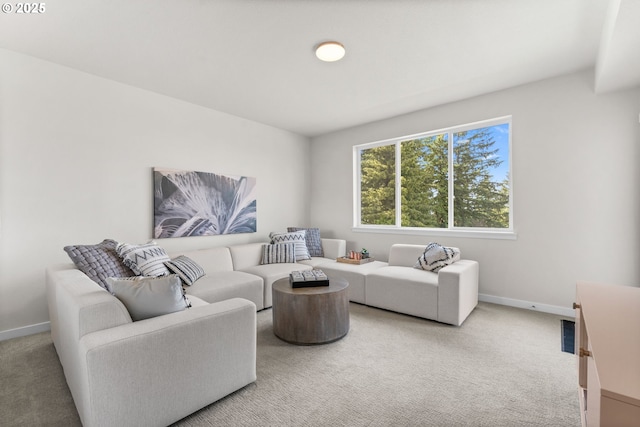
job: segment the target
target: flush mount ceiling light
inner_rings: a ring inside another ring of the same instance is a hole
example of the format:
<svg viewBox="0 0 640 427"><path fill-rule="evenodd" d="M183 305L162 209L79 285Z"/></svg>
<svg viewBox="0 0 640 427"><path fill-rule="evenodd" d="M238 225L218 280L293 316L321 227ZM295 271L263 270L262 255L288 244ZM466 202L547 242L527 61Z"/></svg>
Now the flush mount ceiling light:
<svg viewBox="0 0 640 427"><path fill-rule="evenodd" d="M339 60L343 58L345 54L345 48L341 43L333 41L325 42L319 44L316 48L316 56L321 60L327 62L334 62Z"/></svg>

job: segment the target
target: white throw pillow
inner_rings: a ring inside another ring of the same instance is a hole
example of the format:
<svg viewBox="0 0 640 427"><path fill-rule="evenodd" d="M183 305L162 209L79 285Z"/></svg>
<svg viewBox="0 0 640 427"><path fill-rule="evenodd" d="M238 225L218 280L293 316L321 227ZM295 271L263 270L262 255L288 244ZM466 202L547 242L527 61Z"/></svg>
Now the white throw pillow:
<svg viewBox="0 0 640 427"><path fill-rule="evenodd" d="M428 271L437 272L442 268L455 262L460 259L460 250L457 248L449 247L445 247L437 243L432 242L427 245L423 254L418 259L413 268L422 269Z"/></svg>
<svg viewBox="0 0 640 427"><path fill-rule="evenodd" d="M116 251L123 260L124 264L132 270L136 274L142 276L160 276L170 274L170 272L164 264L166 262L171 260L164 249L158 246L154 243L150 243L141 245L137 245L125 243L121 243L117 246Z"/></svg>
<svg viewBox="0 0 640 427"><path fill-rule="evenodd" d="M312 259L306 245L306 231L302 230L302 231L282 233L270 233L271 244L284 243L295 243L295 255L296 261Z"/></svg>

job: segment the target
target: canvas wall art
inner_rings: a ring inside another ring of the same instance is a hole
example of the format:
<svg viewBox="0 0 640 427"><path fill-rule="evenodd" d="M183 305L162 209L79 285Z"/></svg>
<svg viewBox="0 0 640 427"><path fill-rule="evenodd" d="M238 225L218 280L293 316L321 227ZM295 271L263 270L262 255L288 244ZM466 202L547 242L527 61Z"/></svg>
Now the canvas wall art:
<svg viewBox="0 0 640 427"><path fill-rule="evenodd" d="M256 179L251 177L222 175L215 173L153 168L154 194L154 238L169 238L195 236L204 236L256 232Z"/></svg>

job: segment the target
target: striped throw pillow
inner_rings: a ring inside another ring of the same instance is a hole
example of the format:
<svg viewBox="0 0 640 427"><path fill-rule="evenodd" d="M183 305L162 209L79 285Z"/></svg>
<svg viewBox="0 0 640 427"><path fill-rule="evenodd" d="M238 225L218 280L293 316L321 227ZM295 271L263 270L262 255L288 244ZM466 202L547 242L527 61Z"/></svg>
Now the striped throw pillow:
<svg viewBox="0 0 640 427"><path fill-rule="evenodd" d="M186 256L182 255L164 263L165 265L171 272L178 275L185 285L190 286L200 278L206 274L203 268L194 261Z"/></svg>
<svg viewBox="0 0 640 427"><path fill-rule="evenodd" d="M267 244L263 245L262 257L261 264L286 263L296 263L295 245L292 243L279 243L277 244Z"/></svg>
<svg viewBox="0 0 640 427"><path fill-rule="evenodd" d="M170 274L164 263L171 260L164 249L153 243L140 245L136 245L125 243L121 243L116 247L116 251L123 260L124 264L132 270L136 275L157 277Z"/></svg>
<svg viewBox="0 0 640 427"><path fill-rule="evenodd" d="M295 256L297 261L311 259L309 252L306 245L306 231L302 230L302 231L283 233L276 233L274 232L270 233L271 244L286 243L295 243Z"/></svg>
<svg viewBox="0 0 640 427"><path fill-rule="evenodd" d="M323 251L319 228L310 228L292 227L288 227L287 230L289 232L302 231L302 230L306 231L305 240L308 251L311 257L324 257L324 253Z"/></svg>

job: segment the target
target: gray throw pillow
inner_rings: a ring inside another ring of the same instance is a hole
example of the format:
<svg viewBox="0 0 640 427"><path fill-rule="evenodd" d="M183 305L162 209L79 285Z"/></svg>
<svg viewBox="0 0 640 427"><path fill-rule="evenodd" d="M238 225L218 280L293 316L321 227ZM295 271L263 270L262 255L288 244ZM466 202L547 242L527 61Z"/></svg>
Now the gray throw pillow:
<svg viewBox="0 0 640 427"><path fill-rule="evenodd" d="M287 230L289 232L302 231L306 231L305 241L309 253L311 257L324 257L320 232L319 228L288 227Z"/></svg>
<svg viewBox="0 0 640 427"><path fill-rule="evenodd" d="M182 281L185 285L190 286L196 281L206 274L202 267L190 258L183 255L181 255L165 263L165 266L172 272L180 277Z"/></svg>
<svg viewBox="0 0 640 427"><path fill-rule="evenodd" d="M432 242L427 245L423 254L418 259L414 267L415 268L434 272L438 272L442 268L455 262L460 260L460 250L457 248L449 247L445 247L437 243Z"/></svg>
<svg viewBox="0 0 640 427"><path fill-rule="evenodd" d="M124 304L133 320L136 321L184 310L191 306L185 294L178 276L173 274L167 276L155 277L106 278L107 290Z"/></svg>
<svg viewBox="0 0 640 427"><path fill-rule="evenodd" d="M280 243L278 244L267 244L263 245L261 264L286 263L296 263L295 244L291 243Z"/></svg>
<svg viewBox="0 0 640 427"><path fill-rule="evenodd" d="M101 243L92 245L70 245L63 248L76 266L81 271L101 286L106 289L106 279L109 277L130 277L136 275L133 271L125 265L123 261L116 252L117 243L115 240L105 239Z"/></svg>

